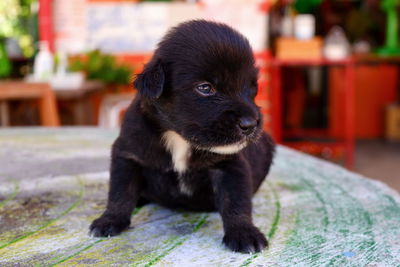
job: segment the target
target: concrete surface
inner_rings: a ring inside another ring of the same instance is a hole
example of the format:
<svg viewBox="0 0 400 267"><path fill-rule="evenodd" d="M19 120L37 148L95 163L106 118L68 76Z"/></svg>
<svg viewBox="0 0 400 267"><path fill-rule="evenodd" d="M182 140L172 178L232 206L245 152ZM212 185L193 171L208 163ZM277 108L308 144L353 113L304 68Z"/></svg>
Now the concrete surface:
<svg viewBox="0 0 400 267"><path fill-rule="evenodd" d="M380 183L370 180L331 164L280 146L271 173L254 199L254 222L270 239L270 247L261 253L249 255L234 253L224 248L221 241L223 235L221 222L218 213L194 213L183 211L174 211L150 204L134 211L131 228L118 237L109 238L93 238L88 236L88 224L103 211L107 192L109 148L117 132L94 129L18 129L0 130L0 266L68 266L81 265L104 266L292 266L400 266L400 194Z"/></svg>
<svg viewBox="0 0 400 267"><path fill-rule="evenodd" d="M366 176L383 182L400 192L400 143L394 143L377 140L365 140L361 141L358 141L356 145L355 164L355 171L360 173Z"/></svg>

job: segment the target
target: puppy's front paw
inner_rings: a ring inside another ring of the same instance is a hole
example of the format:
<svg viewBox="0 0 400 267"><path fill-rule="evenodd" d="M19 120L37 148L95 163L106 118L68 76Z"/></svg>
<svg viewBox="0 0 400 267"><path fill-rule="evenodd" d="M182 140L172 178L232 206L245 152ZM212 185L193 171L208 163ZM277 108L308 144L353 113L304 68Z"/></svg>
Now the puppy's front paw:
<svg viewBox="0 0 400 267"><path fill-rule="evenodd" d="M259 252L267 246L268 244L267 240L263 234L259 230L259 229L252 225L245 225L243 226L239 226L229 230L225 234L223 239L223 243L230 249L235 252L250 253Z"/></svg>
<svg viewBox="0 0 400 267"><path fill-rule="evenodd" d="M119 218L114 216L106 215L102 215L101 217L93 221L89 229L90 229L90 235L94 236L95 237L105 237L114 236L119 234L124 230L129 227L130 223L130 220L125 218Z"/></svg>

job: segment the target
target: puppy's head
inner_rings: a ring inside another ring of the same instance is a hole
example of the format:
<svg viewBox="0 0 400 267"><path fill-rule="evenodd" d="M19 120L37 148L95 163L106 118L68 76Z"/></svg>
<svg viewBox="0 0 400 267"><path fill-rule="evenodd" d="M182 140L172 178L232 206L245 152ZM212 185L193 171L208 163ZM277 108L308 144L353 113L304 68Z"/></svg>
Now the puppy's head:
<svg viewBox="0 0 400 267"><path fill-rule="evenodd" d="M236 31L226 25L202 20L197 20L181 24L171 30L159 44L152 59L135 81L135 86L139 91L148 111L161 125L166 130L175 131L195 147L225 154L237 152L258 137L261 131L261 116L259 110L253 101L257 91L257 70L255 66L252 50L246 38Z"/></svg>

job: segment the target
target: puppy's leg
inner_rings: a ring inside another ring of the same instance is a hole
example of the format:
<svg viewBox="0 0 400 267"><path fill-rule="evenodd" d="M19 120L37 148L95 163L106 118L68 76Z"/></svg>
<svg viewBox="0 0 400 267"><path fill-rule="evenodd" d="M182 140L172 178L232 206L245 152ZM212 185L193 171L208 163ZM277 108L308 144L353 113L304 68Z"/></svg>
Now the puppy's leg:
<svg viewBox="0 0 400 267"><path fill-rule="evenodd" d="M110 180L110 186L107 206L105 211L102 216L92 222L90 229L90 233L96 237L105 236L112 236L117 235L124 230L129 227L131 214L138 200L142 183L141 170L141 166L132 160L118 157L113 157L111 165Z"/></svg>
<svg viewBox="0 0 400 267"><path fill-rule="evenodd" d="M253 225L251 212L252 210L252 182L250 176L249 167L242 161L238 159L239 155L236 160L226 162L221 166L219 170L214 172L213 180L216 196L216 204L221 215L225 234L222 242L229 248L234 251L247 253L258 252L267 246L267 241L265 237L258 228Z"/></svg>

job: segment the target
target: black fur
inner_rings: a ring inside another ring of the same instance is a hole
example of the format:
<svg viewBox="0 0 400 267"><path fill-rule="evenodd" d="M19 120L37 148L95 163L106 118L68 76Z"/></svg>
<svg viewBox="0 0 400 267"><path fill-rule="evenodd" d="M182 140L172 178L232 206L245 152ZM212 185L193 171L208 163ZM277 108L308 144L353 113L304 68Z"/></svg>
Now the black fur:
<svg viewBox="0 0 400 267"><path fill-rule="evenodd" d="M222 217L225 234L223 241L232 251L249 252L261 251L268 243L263 234L253 225L251 214L252 207L251 199L268 173L273 157L274 145L270 137L262 131L261 115L253 100L257 90L257 73L251 48L246 38L226 25L200 20L183 23L171 30L160 43L151 60L135 81L135 86L140 92L127 111L119 136L113 145L110 186L107 208L101 217L95 220L90 227L91 233L96 236L112 236L118 234L129 226L131 213L138 203L154 202L170 208L182 208L199 211L219 211ZM173 131L183 137L190 145L186 171L177 172L170 152L166 147L163 135L166 131ZM222 154L211 152L211 147L246 142L247 146L238 152L231 154ZM205 96L199 93L195 86L205 81L212 85L214 94ZM190 193L182 191L180 184L184 184L189 189ZM246 128L249 123L253 126Z"/></svg>

